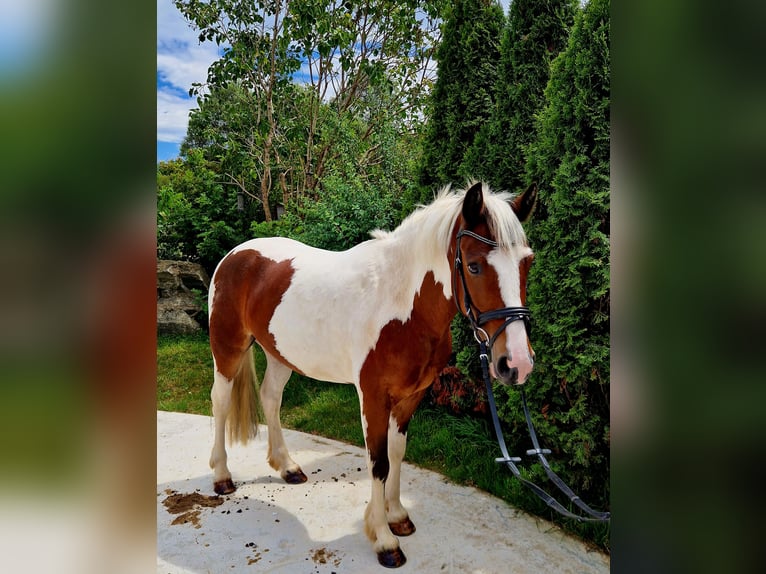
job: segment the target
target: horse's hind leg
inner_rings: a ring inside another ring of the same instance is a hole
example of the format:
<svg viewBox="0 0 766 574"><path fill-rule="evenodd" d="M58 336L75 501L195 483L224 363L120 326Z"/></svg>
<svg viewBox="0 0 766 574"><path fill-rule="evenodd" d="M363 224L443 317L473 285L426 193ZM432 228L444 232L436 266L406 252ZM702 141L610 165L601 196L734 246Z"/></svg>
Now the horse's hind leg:
<svg viewBox="0 0 766 574"><path fill-rule="evenodd" d="M214 491L219 494L228 494L236 490L229 470L227 466L227 454L225 448L225 427L230 407L232 387L232 381L228 379L216 369L214 376L214 384L211 392L212 410L214 418L215 432L214 444L209 463L214 472Z"/></svg>
<svg viewBox="0 0 766 574"><path fill-rule="evenodd" d="M225 447L227 424L231 439L245 443L257 433L257 409L254 398L253 357L247 339L243 336L238 345L222 345L221 338L211 333L211 343L214 361L214 381L211 394L215 433L214 442L209 463L214 475L214 491L219 494L228 494L236 490L227 463L227 455Z"/></svg>
<svg viewBox="0 0 766 574"><path fill-rule="evenodd" d="M280 412L283 390L292 373L291 369L266 352L267 360L267 365L260 391L261 402L268 427L268 462L288 484L297 484L306 482L307 478L299 466L291 458L284 440L280 420Z"/></svg>

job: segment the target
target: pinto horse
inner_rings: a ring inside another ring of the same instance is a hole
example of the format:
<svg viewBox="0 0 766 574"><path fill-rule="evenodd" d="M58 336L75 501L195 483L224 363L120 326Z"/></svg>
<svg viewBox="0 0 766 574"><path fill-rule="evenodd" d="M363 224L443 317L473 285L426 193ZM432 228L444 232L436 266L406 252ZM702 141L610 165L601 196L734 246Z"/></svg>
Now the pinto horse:
<svg viewBox="0 0 766 574"><path fill-rule="evenodd" d="M365 529L382 566L399 567L407 561L396 536L408 536L416 530L400 500L400 472L409 420L437 374L447 363L451 353L450 323L458 310L465 313L523 306L526 298L526 276L533 256L521 224L533 210L537 190L533 185L519 196L491 192L485 184L475 183L456 193L445 187L430 205L419 208L392 232L374 231L371 239L341 253L320 250L286 238L259 238L242 243L225 256L214 273L209 293L210 342L214 360L214 382L211 394L216 433L210 461L216 494L229 494L236 489L226 462L225 433L228 424L229 439L246 443L257 431L252 342L257 342L266 353L267 365L259 393L268 428L268 462L287 483L298 484L308 479L290 456L280 427L280 408L283 390L293 370L315 379L354 385L359 396L372 493L365 514ZM505 384L523 384L532 370L534 354L521 321L503 319L496 311L479 332L494 332L490 346L492 375Z"/></svg>

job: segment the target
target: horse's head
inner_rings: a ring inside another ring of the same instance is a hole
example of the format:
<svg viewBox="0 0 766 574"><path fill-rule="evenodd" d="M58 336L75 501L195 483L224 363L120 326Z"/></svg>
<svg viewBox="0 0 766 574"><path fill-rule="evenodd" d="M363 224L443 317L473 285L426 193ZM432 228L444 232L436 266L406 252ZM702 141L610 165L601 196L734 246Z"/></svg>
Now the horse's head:
<svg viewBox="0 0 766 574"><path fill-rule="evenodd" d="M453 272L453 283L458 309L469 318L477 340L486 343L491 359L490 368L492 375L505 384L524 384L532 371L534 354L529 338L529 311L526 306L526 280L533 256L520 222L528 219L534 207L537 191L533 184L523 194L511 199L485 192L481 183L476 183L467 190L456 227L454 251L455 265Z"/></svg>

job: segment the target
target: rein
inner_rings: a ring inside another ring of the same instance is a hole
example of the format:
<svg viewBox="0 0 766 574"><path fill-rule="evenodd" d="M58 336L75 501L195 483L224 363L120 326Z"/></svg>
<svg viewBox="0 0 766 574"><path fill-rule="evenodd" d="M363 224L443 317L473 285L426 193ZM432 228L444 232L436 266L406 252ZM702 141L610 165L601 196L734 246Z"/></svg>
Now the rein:
<svg viewBox="0 0 766 574"><path fill-rule="evenodd" d="M593 510L575 494L551 468L545 456L552 451L540 447L537 435L530 416L523 387L518 385L521 396L523 409L533 447L526 451L527 455L537 456L547 475L557 488L575 505L589 516L584 516L571 512L539 486L524 478L515 463L521 462L522 458L510 456L504 438L496 407L489 369L489 358L492 345L496 339L511 322L523 320L529 337L531 312L526 306L504 308L482 313L477 316L474 312L464 273L460 250L461 237L467 235L493 247L497 246L496 242L467 230L461 230L457 236L455 263L456 275L460 276L464 297L464 309L460 309L456 293L456 279L453 275L453 291L459 311L467 317L480 348L480 358L484 382L487 390L488 402L495 432L501 452L503 456L494 460L499 463L505 463L516 478L529 488L548 506L562 515L580 522L604 522L610 520L610 513ZM505 319L504 323L490 337L481 326L493 319Z"/></svg>

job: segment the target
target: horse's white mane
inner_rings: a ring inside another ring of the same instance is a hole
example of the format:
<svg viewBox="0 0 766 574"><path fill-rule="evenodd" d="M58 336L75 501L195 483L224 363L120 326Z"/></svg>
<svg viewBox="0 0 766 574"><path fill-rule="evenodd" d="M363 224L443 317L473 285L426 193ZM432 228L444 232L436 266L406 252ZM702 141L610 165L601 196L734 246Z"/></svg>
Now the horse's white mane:
<svg viewBox="0 0 766 574"><path fill-rule="evenodd" d="M403 221L399 227L392 231L375 230L371 234L374 239L384 239L413 234L436 238L437 243L445 252L448 248L452 230L461 211L465 193L474 183L470 182L466 187L453 192L450 185L443 187L437 194L433 202L427 205L421 205ZM527 245L526 235L518 219L511 208L509 202L514 196L506 192L491 192L487 184L482 183L482 190L488 225L493 236L502 249L509 248L514 245Z"/></svg>

